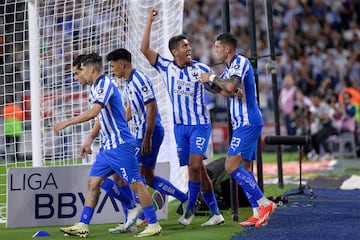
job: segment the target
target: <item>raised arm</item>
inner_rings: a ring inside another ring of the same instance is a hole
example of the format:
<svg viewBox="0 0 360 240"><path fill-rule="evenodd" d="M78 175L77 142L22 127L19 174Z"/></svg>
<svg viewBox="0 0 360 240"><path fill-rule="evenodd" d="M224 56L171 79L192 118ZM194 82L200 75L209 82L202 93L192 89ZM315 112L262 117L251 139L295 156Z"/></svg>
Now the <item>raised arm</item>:
<svg viewBox="0 0 360 240"><path fill-rule="evenodd" d="M141 44L141 48L140 49L142 53L143 53L148 60L151 65L155 65L157 57L157 53L154 49L150 48L151 29L153 21L154 21L159 12L157 9L152 9L149 13L149 15L145 28Z"/></svg>

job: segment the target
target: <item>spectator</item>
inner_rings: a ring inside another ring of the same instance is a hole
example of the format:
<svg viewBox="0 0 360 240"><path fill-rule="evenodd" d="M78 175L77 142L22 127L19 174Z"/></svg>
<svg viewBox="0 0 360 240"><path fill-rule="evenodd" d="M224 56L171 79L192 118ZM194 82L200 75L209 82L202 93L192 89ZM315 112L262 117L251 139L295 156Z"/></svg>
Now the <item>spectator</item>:
<svg viewBox="0 0 360 240"><path fill-rule="evenodd" d="M312 103L309 97L305 96L303 92L299 89L297 89L295 96L295 102L294 109L293 113L291 117L295 123L296 125L297 135L306 135L310 134L310 122L311 124L310 117L310 109L312 105Z"/></svg>
<svg viewBox="0 0 360 240"><path fill-rule="evenodd" d="M296 126L294 122L292 117L293 115L295 103L295 96L297 88L295 85L294 80L292 73L288 72L285 76L284 79L284 83L279 95L279 104L281 112L283 116L287 131L288 136L289 135L295 135L296 133Z"/></svg>
<svg viewBox="0 0 360 240"><path fill-rule="evenodd" d="M313 126L311 130L311 138L312 148L307 155L309 160L318 160L320 152L320 147L321 145L326 153L322 156L321 156L320 160L328 160L332 158L331 154L331 150L326 141L329 136L338 134L338 132L334 125L332 117L330 113L331 108L329 104L324 100L324 95L319 92L315 92L311 98L313 104L313 108L311 112L311 116L313 123L312 121Z"/></svg>
<svg viewBox="0 0 360 240"><path fill-rule="evenodd" d="M331 106L334 112L333 113L333 117L335 121L335 124L337 128L340 133L346 132L350 132L355 133L356 126L355 117L356 110L355 106L351 103L351 94L347 92L344 92L342 96L343 98L343 103L339 103L338 101L332 101ZM337 100L337 95L333 96L336 100Z"/></svg>
<svg viewBox="0 0 360 240"><path fill-rule="evenodd" d="M359 10L360 2L355 0L339 1L291 1L273 0L273 24L275 48L282 53L278 60L278 79L282 78L285 73L291 71L294 75L295 84L308 96L312 94L326 77L330 77L332 90L338 93L343 90L343 79L347 73L354 83L360 84L360 74L358 70L360 65L359 53L360 49L360 42L357 37L360 23ZM207 53L210 45L202 40L207 33L216 32L219 24L214 22L219 18L221 5L214 1L190 1L186 0L184 4L184 27L188 36L197 36L190 41L194 49L206 49L206 54L202 51L193 51L193 58L201 60L210 64L216 63L216 55ZM244 1L232 0L230 4L230 17L238 16L232 23L231 30L242 44L237 48L237 52L245 54L250 48L248 33L249 20L246 16L247 11ZM262 36L266 36L266 21L262 1L255 1L256 17L255 22L259 57L265 52L260 50L262 44ZM265 88L259 88L260 94L268 95L269 91ZM268 73L259 71L259 80ZM259 59L259 66L265 60Z"/></svg>
<svg viewBox="0 0 360 240"><path fill-rule="evenodd" d="M349 24L350 24L349 29L343 32L343 36L345 40L345 41L350 42L355 41L353 40L358 40L360 36L360 27L359 29L357 22L355 20L351 20Z"/></svg>
<svg viewBox="0 0 360 240"><path fill-rule="evenodd" d="M356 123L359 124L360 122L360 93L359 89L355 86L353 84L355 83L348 78L347 77L345 81L346 87L344 88L344 92L345 91L352 95L351 99L351 103L355 106L356 110L355 119L356 119ZM340 96L339 100L341 101L343 99L342 96L342 92L340 92Z"/></svg>

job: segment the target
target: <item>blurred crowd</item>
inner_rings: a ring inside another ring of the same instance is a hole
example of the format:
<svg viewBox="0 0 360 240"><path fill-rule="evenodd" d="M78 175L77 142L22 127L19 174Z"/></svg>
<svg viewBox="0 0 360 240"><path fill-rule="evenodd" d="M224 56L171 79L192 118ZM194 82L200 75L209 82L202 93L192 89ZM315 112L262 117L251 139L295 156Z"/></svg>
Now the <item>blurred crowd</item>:
<svg viewBox="0 0 360 240"><path fill-rule="evenodd" d="M326 143L326 139L333 135L338 136L344 132L352 132L356 140L359 132L360 114L360 0L272 0L273 20L273 34L275 51L278 55L274 63L270 61L269 55L267 11L265 5L265 1L255 0L255 9L258 67L257 71L258 75L259 102L263 115L265 123L274 123L274 97L278 95L278 102L281 124L287 130L281 135L311 135L313 145L306 148L311 158L318 158L321 151L324 159L331 157L331 149ZM185 0L184 23L184 31L191 41L193 58L213 66L216 71L221 71L223 65L218 63L214 50L214 42L217 35L222 32L221 4L216 0ZM251 45L249 33L249 9L245 0L229 0L230 6L230 24L231 32L238 36L238 53L251 58ZM226 121L226 100L221 97L208 94L210 106L214 122ZM273 80L269 68L270 64L276 67L277 91L273 94Z"/></svg>
<svg viewBox="0 0 360 240"><path fill-rule="evenodd" d="M273 28L275 51L283 55L276 57L278 87L279 91L284 87L284 77L290 72L294 79L294 83L298 90L308 97L317 89L329 97L334 93L339 93L349 86L359 89L360 83L360 1L356 0L272 0L273 12ZM213 45L216 37L222 30L221 4L216 0L185 0L184 21L184 31L190 39L194 58L210 65L217 63ZM238 52L250 58L249 17L246 0L230 0L230 19L231 31L239 37ZM273 105L271 78L266 68L269 59L261 58L258 62L260 104L263 110L265 121L273 121L272 111ZM269 54L266 12L263 0L254 1L255 7L257 50L257 55L261 57ZM224 107L221 102L215 106Z"/></svg>
<svg viewBox="0 0 360 240"><path fill-rule="evenodd" d="M259 102L265 123L274 123L274 105L273 82L269 66L276 66L277 92L281 123L289 135L302 134L315 134L321 127L322 119L315 115L319 107L313 97L320 97L322 104L329 105L329 117L334 127L341 133L347 112L348 103L355 107L354 116L350 116L356 127L351 127L351 132L359 131L360 113L360 0L271 0L273 16L273 34L276 56L275 63L270 61L269 54L267 17L264 0L254 0L255 9L258 67L256 71L258 78ZM51 28L56 24L63 26L64 34L58 34L54 40L50 38L45 41L59 43L56 47L47 48L43 44L41 52L46 62L53 55L59 55L56 59L68 63L60 66L66 74L53 76L57 79L48 79L44 76L55 70L54 65L59 66L49 60L42 72L43 84L53 90L54 83L62 83L62 78L69 79L65 83L72 82L70 68L71 58L65 52L77 51L85 46L75 41L67 41L67 30L79 28L77 39L86 39L91 31L101 32L101 36L125 36L124 32L109 21L104 21L106 25L99 25L99 31L77 24L76 19L86 17L96 22L96 15L55 17L63 12L64 8L74 8L73 3L58 9L54 9L51 1L41 1L40 15L47 11L52 13L39 24L45 26L42 31L59 31L61 28ZM214 49L215 37L222 32L222 1L214 0L184 0L183 31L191 41L193 58L212 66L216 72L221 72L224 65L218 62ZM29 45L23 41L26 27L25 20L21 26L14 23L13 15L8 14L0 17L0 22L7 23L0 27L0 33L10 32L8 41L15 43L6 48L0 48L2 52L0 74L0 93L29 91L30 86L28 52ZM230 0L230 30L238 37L238 52L251 58L251 45L249 33L249 11L246 0ZM210 112L214 122L227 122L227 102L225 98L209 94L208 99ZM25 18L24 4L13 5L9 4L6 8L6 12L19 11L17 15L18 19ZM99 8L106 18L110 17L112 12L105 14L105 9ZM96 34L93 46L98 46ZM114 12L121 14L121 6ZM345 103L344 93L349 100ZM119 41L120 37L116 37L114 41ZM0 99L0 106L4 100ZM115 34L114 29L119 29ZM64 87L61 84L54 85Z"/></svg>

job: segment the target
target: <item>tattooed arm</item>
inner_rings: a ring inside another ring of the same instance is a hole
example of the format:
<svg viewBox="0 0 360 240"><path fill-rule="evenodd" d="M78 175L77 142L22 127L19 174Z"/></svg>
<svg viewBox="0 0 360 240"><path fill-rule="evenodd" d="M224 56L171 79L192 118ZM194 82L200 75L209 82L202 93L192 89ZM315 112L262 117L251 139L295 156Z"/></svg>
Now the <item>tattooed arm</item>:
<svg viewBox="0 0 360 240"><path fill-rule="evenodd" d="M211 84L205 83L204 86L205 89L210 92L216 94L216 93L220 93L222 89L218 86L215 84Z"/></svg>
<svg viewBox="0 0 360 240"><path fill-rule="evenodd" d="M225 79L219 77L213 74L209 73L202 73L200 76L200 81L203 83L209 82L213 82L217 87L217 92L224 96L230 97L231 96L236 96L240 98L243 96L243 92L241 88L238 86L240 82L238 78L233 76L229 78Z"/></svg>

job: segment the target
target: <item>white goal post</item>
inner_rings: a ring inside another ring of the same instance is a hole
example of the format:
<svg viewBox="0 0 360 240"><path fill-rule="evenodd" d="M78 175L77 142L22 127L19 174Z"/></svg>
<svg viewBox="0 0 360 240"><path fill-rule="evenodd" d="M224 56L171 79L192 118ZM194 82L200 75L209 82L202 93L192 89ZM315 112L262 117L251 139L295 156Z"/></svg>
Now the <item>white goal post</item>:
<svg viewBox="0 0 360 240"><path fill-rule="evenodd" d="M183 11L184 0L81 0L77 1L69 0L14 0L5 1L4 15L0 16L0 21L5 24L0 29L0 37L5 41L0 49L4 52L2 60L4 64L0 68L0 73L4 73L0 83L0 107L4 108L6 96L12 96L15 102L23 108L24 113L23 132L17 152L22 154L21 159L10 159L6 157L16 150L5 147L5 137L2 130L0 136L3 147L0 151L0 169L4 169L0 174L0 209L5 206L4 199L6 183L6 170L11 167L77 164L83 162L79 157L78 150L90 129L93 123L86 123L70 127L57 136L51 129L54 123L76 115L88 109L88 88L81 86L74 80L71 72L73 59L79 54L97 52L103 57L105 73L110 70L105 58L110 51L123 46L132 52L134 67L143 71L152 79L156 93L159 109L165 129L165 136L157 162L170 162L171 175L170 180L181 189L186 189L186 182L184 178L184 171L179 171L176 148L173 132L173 125L171 107L168 95L159 76L140 51L140 45L144 28L147 20L148 12L154 7L160 10L159 18L154 22L151 42L151 46L164 56L171 57L168 48L168 41L171 36L182 33ZM3 114L0 123L1 130L4 128ZM93 145L95 156L98 144ZM117 79L122 89L122 79Z"/></svg>

